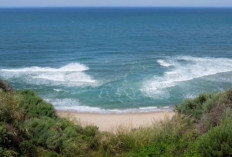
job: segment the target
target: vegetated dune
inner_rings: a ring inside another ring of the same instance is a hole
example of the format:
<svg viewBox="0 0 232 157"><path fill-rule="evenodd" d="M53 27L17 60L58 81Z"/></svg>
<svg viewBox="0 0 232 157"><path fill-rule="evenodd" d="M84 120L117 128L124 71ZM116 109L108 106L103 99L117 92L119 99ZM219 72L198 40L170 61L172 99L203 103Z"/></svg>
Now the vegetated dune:
<svg viewBox="0 0 232 157"><path fill-rule="evenodd" d="M171 119L167 119L154 125L146 126L133 129L118 129L116 133L102 132L95 126L91 125L83 126L71 122L64 118L60 118L56 116L53 106L42 99L33 91L29 90L23 90L17 91L9 90L5 90L5 86L1 86L0 93L0 156L77 156L110 157L114 156L133 157L140 156L145 157L166 156L170 157L174 156L178 157L183 156L190 157L197 156L207 157L215 156L213 157L231 156L232 148L232 89L225 92L215 93L204 93L193 99L187 99L182 104L175 106L175 114Z"/></svg>

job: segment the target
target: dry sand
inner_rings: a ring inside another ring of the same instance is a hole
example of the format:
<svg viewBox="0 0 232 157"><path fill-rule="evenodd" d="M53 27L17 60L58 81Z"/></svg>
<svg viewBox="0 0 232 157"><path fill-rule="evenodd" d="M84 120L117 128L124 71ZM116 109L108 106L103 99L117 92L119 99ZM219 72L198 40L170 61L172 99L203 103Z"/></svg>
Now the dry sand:
<svg viewBox="0 0 232 157"><path fill-rule="evenodd" d="M149 126L166 119L168 118L170 119L174 114L174 112L170 111L157 112L141 113L135 113L115 114L107 114L87 113L82 113L66 111L57 111L57 115L60 117L66 118L71 121L77 122L78 121L83 126L90 124L92 124L98 126L100 131L107 131L114 132L119 128L123 127L124 128L128 128L128 129L141 127L145 126Z"/></svg>

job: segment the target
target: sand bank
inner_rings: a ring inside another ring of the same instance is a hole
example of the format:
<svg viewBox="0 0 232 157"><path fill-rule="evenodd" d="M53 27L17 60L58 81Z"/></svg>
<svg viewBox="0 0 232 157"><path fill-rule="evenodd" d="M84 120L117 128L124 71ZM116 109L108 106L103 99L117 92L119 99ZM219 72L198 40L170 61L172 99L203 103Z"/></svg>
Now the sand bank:
<svg viewBox="0 0 232 157"><path fill-rule="evenodd" d="M149 126L154 124L167 118L171 118L174 114L174 112L170 111L157 112L141 113L135 113L115 114L107 114L87 113L82 113L66 111L57 111L57 115L60 117L66 118L72 121L78 121L84 126L90 124L92 124L98 126L100 131L108 131L112 132L116 131L117 128L121 127L125 127L130 129L133 128L137 128L143 126Z"/></svg>

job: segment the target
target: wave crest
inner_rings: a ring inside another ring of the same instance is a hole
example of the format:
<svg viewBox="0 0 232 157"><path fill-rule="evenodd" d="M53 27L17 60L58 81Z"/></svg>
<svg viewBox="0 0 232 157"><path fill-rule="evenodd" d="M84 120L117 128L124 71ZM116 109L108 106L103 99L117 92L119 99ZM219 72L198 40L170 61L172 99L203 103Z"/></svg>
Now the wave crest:
<svg viewBox="0 0 232 157"><path fill-rule="evenodd" d="M157 61L161 66L170 67L167 72L165 72L163 76L154 76L152 79L145 81L141 90L143 92L147 95L147 96L152 97L157 94L162 95L166 93L168 96L167 88L175 86L182 82L192 80L194 79L225 72L229 72L232 71L232 59L224 58L213 58L209 57L205 58L186 56L180 56L178 57L168 57L164 59L157 60Z"/></svg>
<svg viewBox="0 0 232 157"><path fill-rule="evenodd" d="M167 60L160 59L156 61L158 62L157 63L164 67L169 67L173 65L174 64L170 61L172 60Z"/></svg>
<svg viewBox="0 0 232 157"><path fill-rule="evenodd" d="M61 84L68 85L66 84L79 85L95 84L94 83L98 82L92 78L92 77L85 73L85 71L90 69L88 67L82 64L78 63L71 63L66 65L59 68L44 67L40 67L36 66L22 68L8 69L1 69L1 75L7 79L12 78L23 78L23 80L33 84L37 84L52 83ZM48 81L50 82L45 82Z"/></svg>

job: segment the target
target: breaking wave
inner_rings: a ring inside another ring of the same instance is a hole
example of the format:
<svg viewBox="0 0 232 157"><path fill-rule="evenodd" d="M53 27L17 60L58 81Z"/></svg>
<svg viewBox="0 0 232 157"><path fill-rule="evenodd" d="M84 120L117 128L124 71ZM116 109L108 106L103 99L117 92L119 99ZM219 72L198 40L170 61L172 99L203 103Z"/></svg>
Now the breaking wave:
<svg viewBox="0 0 232 157"><path fill-rule="evenodd" d="M66 111L86 112L97 113L106 113L104 114L113 113L119 114L124 113L128 113L145 112L150 112L167 111L171 111L172 109L172 108L168 106L160 107L153 106L145 107L134 108L118 109L106 109L98 107L93 107L81 105L79 101L78 100L66 98L67 99L45 99L49 102L52 103L57 110Z"/></svg>
<svg viewBox="0 0 232 157"><path fill-rule="evenodd" d="M168 70L162 75L164 76L155 76L151 79L145 81L141 90L143 92L148 96L153 96L156 94L165 94L165 89L175 86L181 83L182 82L192 80L194 79L225 72L229 72L232 71L232 59L224 58L213 58L209 57L205 58L186 56L181 56L177 57L168 57L164 59L157 60L157 63L159 63L159 65L164 67L168 67Z"/></svg>
<svg viewBox="0 0 232 157"><path fill-rule="evenodd" d="M158 61L157 59L157 63L164 67L169 67L173 65L172 61L170 60L166 61L166 60L159 59Z"/></svg>
<svg viewBox="0 0 232 157"><path fill-rule="evenodd" d="M3 77L8 79L13 78L20 78L25 81L29 83L36 84L43 84L50 83L66 85L78 85L76 86L83 85L96 84L97 81L93 79L90 75L89 75L84 72L90 69L86 66L82 64L78 63L71 63L66 65L59 68L44 67L40 67L36 66L22 68L8 69L2 69L0 70L1 74Z"/></svg>

